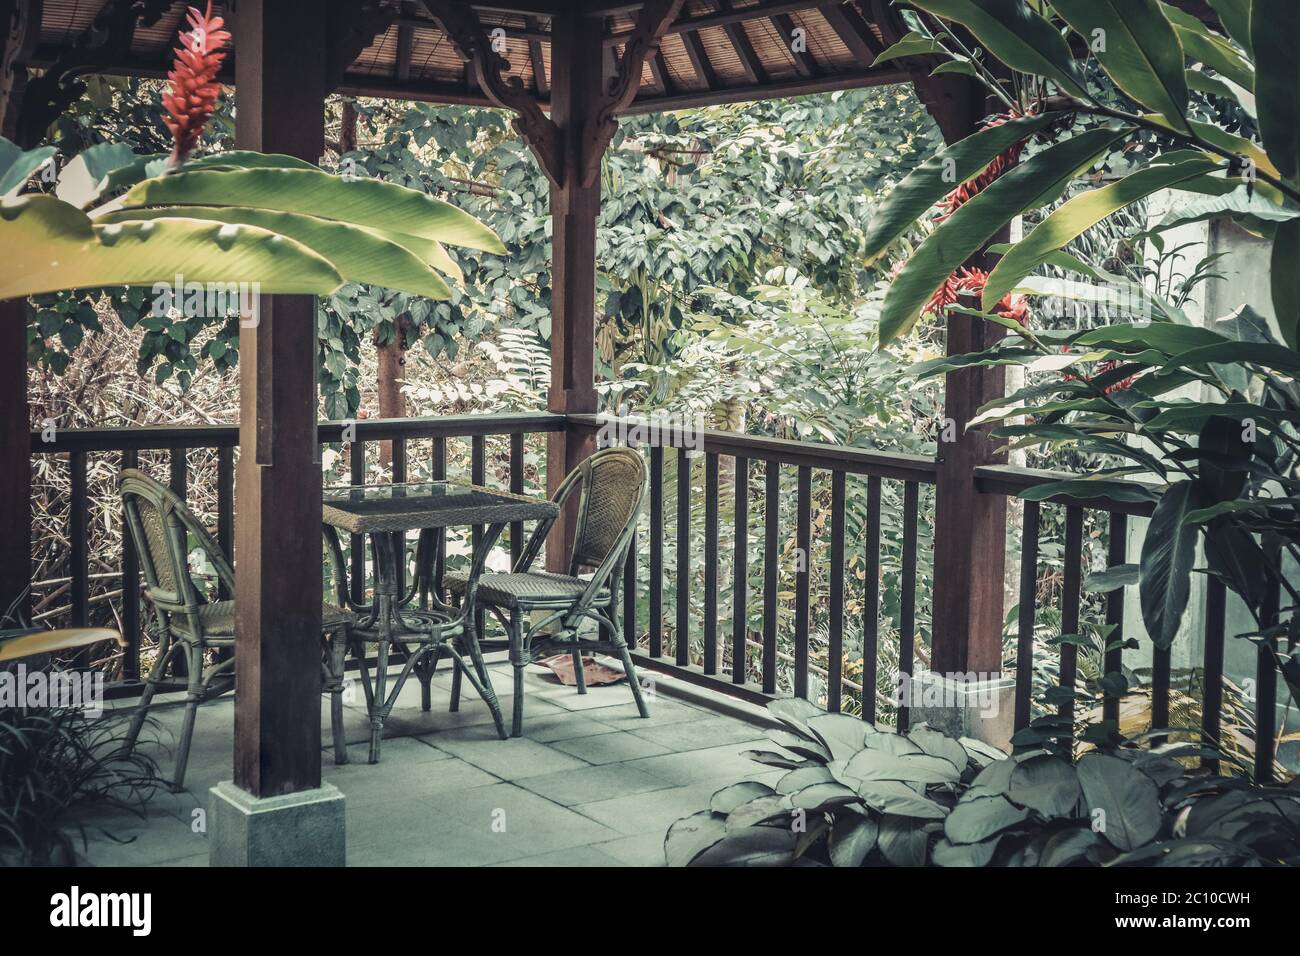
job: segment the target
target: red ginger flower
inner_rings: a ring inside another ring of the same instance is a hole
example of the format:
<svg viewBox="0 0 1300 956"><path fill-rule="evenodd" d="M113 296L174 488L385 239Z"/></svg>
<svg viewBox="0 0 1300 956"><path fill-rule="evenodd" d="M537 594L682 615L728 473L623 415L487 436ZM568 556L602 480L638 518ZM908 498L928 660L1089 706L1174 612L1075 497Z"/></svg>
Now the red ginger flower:
<svg viewBox="0 0 1300 956"><path fill-rule="evenodd" d="M982 294L990 273L975 267L961 269L946 280L923 309L924 313L939 315L950 305L955 303L961 295L976 296ZM1002 317L1012 319L1024 327L1028 320L1028 304L1025 295L1014 295L1009 293L1000 300L994 313Z"/></svg>
<svg viewBox="0 0 1300 956"><path fill-rule="evenodd" d="M938 203L943 211L933 219L935 224L942 223L960 207L1018 163L1025 144L1025 140L1019 140L999 155L977 176L973 179L961 184ZM983 126L984 130L1002 125L1011 120L1034 113L1032 106L1025 115L1013 107L1010 111L991 117Z"/></svg>
<svg viewBox="0 0 1300 956"><path fill-rule="evenodd" d="M226 54L220 50L232 39L230 33L222 29L224 22L221 17L213 17L209 0L205 14L190 6L187 19L192 29L180 34L181 45L177 50L173 68L169 73L170 88L163 98L163 104L169 115L163 120L175 140L170 162L173 167L182 163L197 144L203 130L214 109L221 87L215 80Z"/></svg>

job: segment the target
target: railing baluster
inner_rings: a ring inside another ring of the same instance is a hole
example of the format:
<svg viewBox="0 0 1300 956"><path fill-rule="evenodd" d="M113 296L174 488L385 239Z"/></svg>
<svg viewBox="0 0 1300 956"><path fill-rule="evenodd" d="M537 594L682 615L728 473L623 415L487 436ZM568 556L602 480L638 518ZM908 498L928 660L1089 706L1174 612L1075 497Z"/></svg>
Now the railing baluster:
<svg viewBox="0 0 1300 956"><path fill-rule="evenodd" d="M703 639L703 668L705 674L714 675L718 671L717 622L718 567L718 511L719 465L718 454L710 452L705 457L705 547L704 570Z"/></svg>
<svg viewBox="0 0 1300 956"><path fill-rule="evenodd" d="M390 442L391 448L391 471L393 484L401 484L406 482L408 473L407 462L407 443L405 437L398 437ZM407 572L407 533L403 531L393 535L397 546L394 550L397 562L395 579L399 594L404 592Z"/></svg>
<svg viewBox="0 0 1300 956"><path fill-rule="evenodd" d="M764 591L762 657L761 663L763 692L770 694L776 693L777 654L778 594L778 569L780 486L780 463L769 460L766 467L766 489L764 545Z"/></svg>
<svg viewBox="0 0 1300 956"><path fill-rule="evenodd" d="M187 456L188 448L171 448L169 462L169 485L172 491L183 500L188 500L188 479Z"/></svg>
<svg viewBox="0 0 1300 956"><path fill-rule="evenodd" d="M234 551L234 448L228 445L217 448L217 544L233 568L235 558ZM234 596L224 582L218 582L218 597L223 600L231 600Z"/></svg>
<svg viewBox="0 0 1300 956"><path fill-rule="evenodd" d="M650 591L649 656L657 658L662 656L663 611L662 604L663 564L663 447L655 443L650 450L650 553L649 586Z"/></svg>
<svg viewBox="0 0 1300 956"><path fill-rule="evenodd" d="M899 663L900 681L905 674L909 679L913 676L916 625L915 621L919 487L916 482L909 481L904 484L904 516L900 608L900 640ZM898 733L905 733L910 727L910 707L900 706L898 712L897 727Z"/></svg>
<svg viewBox="0 0 1300 956"><path fill-rule="evenodd" d="M1074 635L1073 639L1060 643L1059 685L1068 695L1062 701L1059 711L1060 716L1069 721L1073 721L1074 711L1073 694L1076 686L1077 670L1077 646L1075 642L1079 634L1082 567L1083 510L1079 506L1068 506L1066 510L1062 608L1062 636Z"/></svg>
<svg viewBox="0 0 1300 956"><path fill-rule="evenodd" d="M510 434L510 491L515 494L524 494L524 480L525 454L524 435L521 431ZM511 566L513 568L522 554L523 546L524 527L522 522L512 522L509 526Z"/></svg>
<svg viewBox="0 0 1300 956"><path fill-rule="evenodd" d="M350 537L349 553L350 595L352 602L357 605L364 604L366 585L365 536L353 533ZM350 449L350 485L358 486L365 484L366 462L366 443L362 440L353 440Z"/></svg>
<svg viewBox="0 0 1300 956"><path fill-rule="evenodd" d="M471 439L471 483L477 486L486 486L486 438L482 435L474 435ZM477 554L485 529L485 525L474 525L472 531L472 553ZM478 609L475 614L475 624L478 635L485 635L486 609Z"/></svg>
<svg viewBox="0 0 1300 956"><path fill-rule="evenodd" d="M74 628L87 626L88 612L87 497L87 454L82 451L73 451L69 457L71 475L69 524L71 621Z"/></svg>
<svg viewBox="0 0 1300 956"><path fill-rule="evenodd" d="M732 615L732 684L744 684L747 677L747 646L748 624L747 620L748 572L748 458L736 457L734 479L735 504L734 509L734 549Z"/></svg>
<svg viewBox="0 0 1300 956"><path fill-rule="evenodd" d="M1258 649L1256 675L1256 730L1254 768L1256 782L1269 783L1273 781L1273 767L1275 755L1277 716L1276 710L1277 676L1276 664L1270 644L1261 643ZM1280 600L1280 583L1276 575L1280 575L1280 566L1274 562L1274 571L1266 585L1265 599L1261 607L1261 621L1265 629L1278 623Z"/></svg>
<svg viewBox="0 0 1300 956"><path fill-rule="evenodd" d="M1016 664L1014 729L1018 731L1030 723L1032 697L1034 636L1036 613L1038 551L1039 545L1040 505L1035 501L1026 501L1023 508L1022 539L1018 616L1018 636Z"/></svg>
<svg viewBox="0 0 1300 956"><path fill-rule="evenodd" d="M122 508L122 524L123 556L121 586L122 590L122 612L123 636L127 643L123 653L122 675L124 680L138 680L140 675L140 640L141 636L140 611L139 559L135 548L134 539L127 524L126 511ZM133 449L123 451L121 467L125 470L138 468L138 453Z"/></svg>
<svg viewBox="0 0 1300 956"><path fill-rule="evenodd" d="M845 507L845 473L836 469L832 474L830 579L829 584L829 624L827 674L827 711L838 713L841 709L842 685L842 660L844 609Z"/></svg>
<svg viewBox="0 0 1300 956"><path fill-rule="evenodd" d="M811 533L811 467L801 465L797 472L796 579L795 636L794 659L794 696L807 699L808 695L809 631L810 627Z"/></svg>
<svg viewBox="0 0 1300 956"><path fill-rule="evenodd" d="M690 536L690 520L692 461L686 448L679 448L677 458L676 575L676 624L674 636L675 661L678 666L689 665L689 599L691 587Z"/></svg>
<svg viewBox="0 0 1300 956"><path fill-rule="evenodd" d="M1221 745L1221 717L1223 702L1223 679L1226 612L1226 586L1218 577L1210 575L1206 578L1204 677L1202 709L1202 738L1204 743L1216 747ZM1202 757L1201 766L1213 773L1218 773L1220 762L1217 758Z"/></svg>
<svg viewBox="0 0 1300 956"><path fill-rule="evenodd" d="M624 569L623 594L623 625L625 641L634 652L638 647L639 635L636 613L638 595L637 590L637 577L639 553L638 548L639 533L633 532Z"/></svg>
<svg viewBox="0 0 1300 956"><path fill-rule="evenodd" d="M444 597L441 586L446 567L446 529L437 529L434 534L434 547L432 577L432 587L440 599ZM445 481L447 473L447 456L446 439L440 435L433 439L431 451L430 474L433 481Z"/></svg>
<svg viewBox="0 0 1300 956"><path fill-rule="evenodd" d="M881 479L876 476L868 476L867 522L864 544L863 654L862 675L862 716L864 721L874 723L876 716L876 703L880 593L880 549Z"/></svg>
<svg viewBox="0 0 1300 956"><path fill-rule="evenodd" d="M1103 660L1103 674L1122 674L1123 628L1125 588L1119 587L1109 593L1106 598L1106 623L1111 629L1106 639L1106 648ZM1114 567L1124 564L1127 556L1127 516L1117 512L1111 512L1109 522L1108 567ZM1119 722L1121 696L1108 694L1104 697L1102 708L1103 720Z"/></svg>
<svg viewBox="0 0 1300 956"><path fill-rule="evenodd" d="M1169 700L1171 681L1171 648L1153 647L1152 653L1151 716L1151 725L1153 729L1166 729L1169 725ZM1151 747L1161 746L1167 739L1163 735L1151 738Z"/></svg>

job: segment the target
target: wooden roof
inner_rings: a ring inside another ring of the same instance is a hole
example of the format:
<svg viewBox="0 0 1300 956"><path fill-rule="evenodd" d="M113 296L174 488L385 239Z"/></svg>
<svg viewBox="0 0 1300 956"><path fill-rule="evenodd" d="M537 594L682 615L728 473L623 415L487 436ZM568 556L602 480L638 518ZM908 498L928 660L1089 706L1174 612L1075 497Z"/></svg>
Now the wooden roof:
<svg viewBox="0 0 1300 956"><path fill-rule="evenodd" d="M910 77L896 62L872 69L872 59L891 42L890 9L884 0L688 0L642 71L641 87L626 114L900 82ZM438 4L401 0L373 0L368 23L337 89L352 95L483 105L490 102L474 81L461 50L430 12ZM153 0L44 0L38 45L31 67L67 67L80 50L94 48L96 19L117 3L132 5L145 13L129 39L110 52L100 50L90 72L144 76L165 76L186 3ZM455 6L469 7L487 32L501 29L509 71L544 107L549 97L551 14L579 7L585 15L603 20L607 69L613 75L643 3L626 0L452 0ZM231 4L215 2L217 13Z"/></svg>

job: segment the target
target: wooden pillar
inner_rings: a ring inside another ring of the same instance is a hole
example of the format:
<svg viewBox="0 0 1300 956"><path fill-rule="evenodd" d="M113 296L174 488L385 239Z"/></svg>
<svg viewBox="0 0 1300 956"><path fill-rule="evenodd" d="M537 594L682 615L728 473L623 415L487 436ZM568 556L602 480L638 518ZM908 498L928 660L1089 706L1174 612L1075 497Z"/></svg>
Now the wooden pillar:
<svg viewBox="0 0 1300 956"><path fill-rule="evenodd" d="M1007 499L1003 496L982 494L975 487L974 468L1000 460L993 450L998 443L989 437L990 425L965 429L982 404L1005 394L1004 368L966 368L945 376L944 420L937 451L933 613L931 670L939 673L970 672L998 673L1001 669ZM950 144L976 131L981 118L988 112L982 88L965 77L918 78L917 89ZM1001 327L967 315L949 314L947 321L947 355L985 350L1005 333ZM991 267L981 254L969 264ZM1005 232L992 241L1007 241ZM956 440L945 441L945 432Z"/></svg>
<svg viewBox="0 0 1300 956"><path fill-rule="evenodd" d="M594 333L597 219L600 207L600 175L587 182L581 172L585 160L599 163L599 157L584 157L583 131L601 102L604 71L601 19L571 12L552 19L552 77L551 118L557 130L563 175L559 182L552 183L550 197L553 228L551 374L548 409L559 414L595 413L596 407L594 380ZM553 493L565 476L594 450L592 435L568 429L548 435L548 492ZM577 501L557 522L547 549L547 569L565 572L572 541Z"/></svg>
<svg viewBox="0 0 1300 956"><path fill-rule="evenodd" d="M257 798L319 787L321 777L321 482L317 442L316 299L305 295L261 295L258 321L242 327L240 339L240 452L236 500L237 603L236 660L238 679L235 719L234 783ZM289 154L315 163L323 153L327 26L314 0L239 0L234 23L237 92L236 139L241 148Z"/></svg>
<svg viewBox="0 0 1300 956"><path fill-rule="evenodd" d="M5 504L0 509L0 618L12 610L14 619L0 623L1 627L29 622L31 566L31 432L27 385L27 332L25 299L0 301L0 500ZM39 36L40 4L25 0L0 0L0 132L26 150L38 144L18 134L21 106L27 78L26 59L34 50Z"/></svg>

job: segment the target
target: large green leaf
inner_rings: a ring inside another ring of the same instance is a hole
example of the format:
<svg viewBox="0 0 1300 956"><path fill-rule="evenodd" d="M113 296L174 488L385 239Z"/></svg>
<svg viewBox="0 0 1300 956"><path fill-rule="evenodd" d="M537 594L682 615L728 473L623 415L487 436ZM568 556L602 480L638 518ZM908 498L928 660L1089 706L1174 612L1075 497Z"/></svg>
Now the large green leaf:
<svg viewBox="0 0 1300 956"><path fill-rule="evenodd" d="M104 215L97 223L142 221L174 218L178 212L188 218L228 223L245 223L295 240L328 260L345 281L367 283L435 299L447 299L450 295L450 288L425 262L403 246L360 226L304 215L233 206L220 207L186 206L179 209L130 209Z"/></svg>
<svg viewBox="0 0 1300 956"><path fill-rule="evenodd" d="M1204 364L1251 363L1295 376L1300 376L1300 352L1271 343L1247 342L1230 342L1195 348L1174 355L1165 363L1165 367L1180 367Z"/></svg>
<svg viewBox="0 0 1300 956"><path fill-rule="evenodd" d="M1253 0L1251 20L1251 31L1256 69L1255 91L1261 137L1273 162L1287 180L1300 185L1300 4L1293 0Z"/></svg>
<svg viewBox="0 0 1300 956"><path fill-rule="evenodd" d="M1250 188L1246 184L1242 184L1224 195L1192 198L1185 202L1181 202L1167 213L1153 226L1149 227L1148 232L1156 233L1187 224L1216 218L1229 217L1255 231L1259 231L1259 221L1270 223L1283 222L1300 218L1300 209L1289 206L1280 207Z"/></svg>
<svg viewBox="0 0 1300 956"><path fill-rule="evenodd" d="M1300 219L1293 219L1277 226L1271 256L1270 280L1274 313L1284 340L1292 349L1300 349Z"/></svg>
<svg viewBox="0 0 1300 956"><path fill-rule="evenodd" d="M0 201L0 247L6 250L5 270L0 278L0 300L76 288L150 284L183 275L187 282L258 283L261 292L330 294L344 282L329 261L294 240L257 227L180 218L153 221L97 225L76 208L49 195L31 195Z"/></svg>
<svg viewBox="0 0 1300 956"><path fill-rule="evenodd" d="M1030 808L1048 819L1072 815L1080 797L1080 790L1075 770L1069 763L1051 754L1041 754L1026 758L1017 763L1010 776L1006 796L1016 804Z"/></svg>
<svg viewBox="0 0 1300 956"><path fill-rule="evenodd" d="M1215 332L1198 326L1180 325L1168 322L1150 323L1101 327L1087 331L1075 339L1075 344L1082 346L1101 346L1126 351L1145 351L1153 349L1169 355L1174 355L1194 348L1219 346L1229 344L1231 340Z"/></svg>
<svg viewBox="0 0 1300 956"><path fill-rule="evenodd" d="M987 312L1022 279L1045 261L1050 254L1060 249L1106 217L1132 203L1153 193L1216 169L1216 163L1203 155L1150 166L1107 186L1080 194L1059 207L999 261L990 276L983 293L982 306Z"/></svg>
<svg viewBox="0 0 1300 956"><path fill-rule="evenodd" d="M494 233L466 212L416 190L369 178L345 179L319 171L296 168L257 168L249 169L184 172L142 181L129 191L123 201L124 208L163 205L243 206L316 216L502 254L506 250Z"/></svg>
<svg viewBox="0 0 1300 956"><path fill-rule="evenodd" d="M865 241L867 260L873 260L943 196L979 174L1001 153L1045 126L1062 118L1066 114L1053 112L1013 120L975 133L949 146L912 170L889 194L873 213L868 223Z"/></svg>
<svg viewBox="0 0 1300 956"><path fill-rule="evenodd" d="M1252 12L1252 0L1207 0L1215 11L1228 35L1235 41L1250 55L1252 50L1250 34L1250 24Z"/></svg>
<svg viewBox="0 0 1300 956"><path fill-rule="evenodd" d="M1029 810L1015 806L1001 794L962 799L944 821L944 834L952 844L969 844L981 842L998 833L1024 822L1031 815Z"/></svg>
<svg viewBox="0 0 1300 956"><path fill-rule="evenodd" d="M1052 6L1089 45L1108 76L1131 98L1166 117L1172 124L1184 131L1188 92L1182 48L1175 31L1162 12L1158 0L1053 0Z"/></svg>
<svg viewBox="0 0 1300 956"><path fill-rule="evenodd" d="M104 142L90 147L80 153L62 169L55 192L58 198L84 208L99 196L106 186L109 175L118 169L134 165L141 157L136 156L128 144Z"/></svg>
<svg viewBox="0 0 1300 956"><path fill-rule="evenodd" d="M1174 27L1184 51L1190 58L1213 69L1248 92L1253 92L1255 84L1255 70L1251 63L1226 39L1208 30L1202 22L1194 16L1165 2L1161 8Z"/></svg>
<svg viewBox="0 0 1300 956"><path fill-rule="evenodd" d="M1082 756L1075 767L1089 815L1094 821L1094 827L1108 842L1121 851L1129 851L1147 843L1157 835L1163 822L1156 784L1127 761L1104 754L1090 753Z"/></svg>
<svg viewBox="0 0 1300 956"><path fill-rule="evenodd" d="M1153 642L1160 648L1169 648L1177 634L1190 592L1190 581L1196 546L1196 529L1185 524L1184 517L1198 506L1192 496L1194 485L1191 481L1176 482L1166 490L1152 515L1143 543L1140 561L1141 573L1139 592L1143 622Z"/></svg>
<svg viewBox="0 0 1300 956"><path fill-rule="evenodd" d="M1087 99L1085 84L1068 44L1056 29L1022 0L912 0L913 5L943 18L964 24L995 57L1009 67L1023 73L1041 75L1055 82L1064 92L1081 99Z"/></svg>
<svg viewBox="0 0 1300 956"><path fill-rule="evenodd" d="M869 818L854 813L850 813L835 820L828 839L829 856L833 865L837 867L859 867L875 846L879 831L879 825Z"/></svg>
<svg viewBox="0 0 1300 956"><path fill-rule="evenodd" d="M30 176L53 156L56 151L53 146L44 146L28 151L24 151L7 139L0 137L0 196L5 196L20 189Z"/></svg>
<svg viewBox="0 0 1300 956"><path fill-rule="evenodd" d="M1130 131L1126 129L1093 129L1054 145L1003 175L956 210L923 243L890 285L884 301L880 322L880 342L884 346L912 328L930 297L961 264L979 250L1004 224L1024 210L1057 197L1080 172L1087 169Z"/></svg>
<svg viewBox="0 0 1300 956"><path fill-rule="evenodd" d="M873 66L899 58L923 56L945 53L944 47L934 37L927 37L915 32L911 32L883 51L873 61Z"/></svg>

